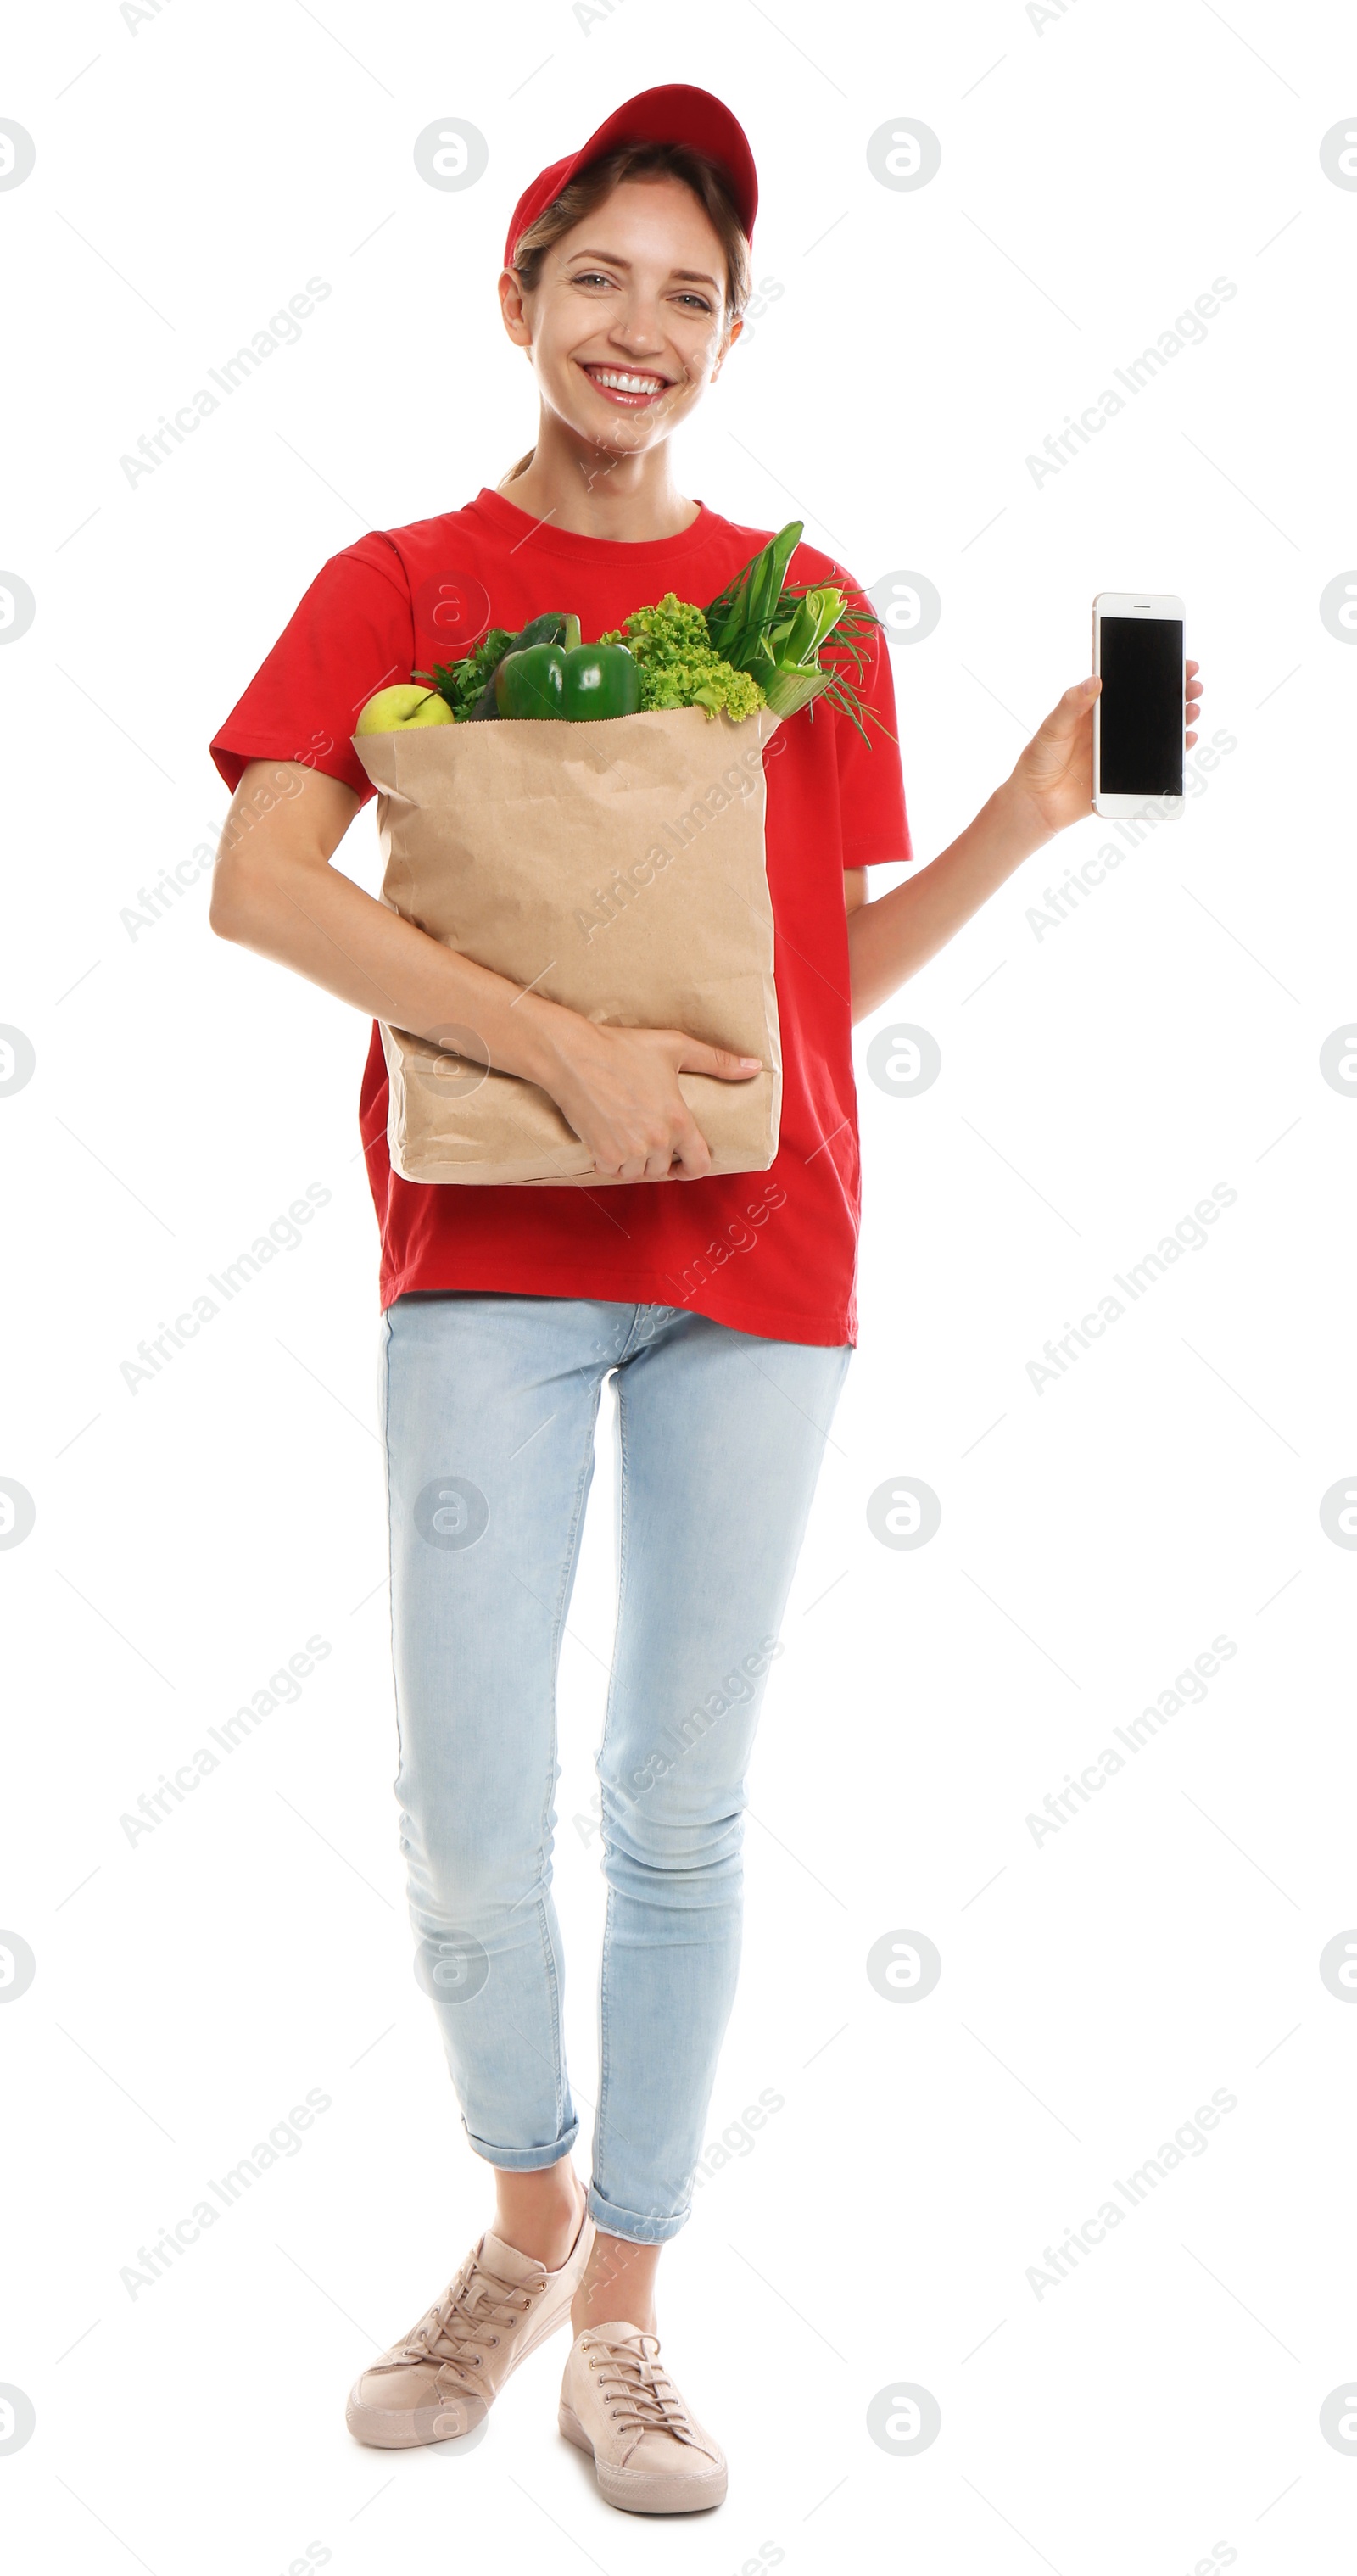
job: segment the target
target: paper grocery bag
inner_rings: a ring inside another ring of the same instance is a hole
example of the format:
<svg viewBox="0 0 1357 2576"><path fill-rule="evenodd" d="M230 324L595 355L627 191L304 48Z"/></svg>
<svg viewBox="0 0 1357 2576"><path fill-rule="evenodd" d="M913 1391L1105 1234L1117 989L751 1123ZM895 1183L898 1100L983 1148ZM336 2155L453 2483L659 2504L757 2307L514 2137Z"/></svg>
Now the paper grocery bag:
<svg viewBox="0 0 1357 2576"><path fill-rule="evenodd" d="M762 1072L741 1083L682 1073L679 1085L711 1150L714 1173L767 1170L777 1153L782 1065L773 966L773 920L765 867L763 748L777 728L765 709L737 724L694 708L593 722L493 720L354 737L354 748L378 791L384 902L435 938L504 976L601 1024L675 1028L761 1062ZM428 1039L382 1024L390 1094L388 1141L394 1171L423 1183L602 1185L583 1146L550 1096L531 1082L490 1068L476 1030L450 1026Z"/></svg>

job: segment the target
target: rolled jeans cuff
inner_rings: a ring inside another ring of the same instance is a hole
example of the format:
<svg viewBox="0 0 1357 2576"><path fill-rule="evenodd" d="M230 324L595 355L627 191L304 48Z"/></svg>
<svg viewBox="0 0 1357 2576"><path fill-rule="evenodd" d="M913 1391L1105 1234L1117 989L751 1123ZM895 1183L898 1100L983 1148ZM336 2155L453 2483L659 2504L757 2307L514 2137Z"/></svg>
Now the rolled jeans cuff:
<svg viewBox="0 0 1357 2576"><path fill-rule="evenodd" d="M549 2144L522 2148L503 2147L481 2139L471 2132L464 2119L463 2125L468 2141L473 2151L499 2169L521 2172L542 2170L570 2155L578 2136L579 2124L577 2116L561 2138Z"/></svg>
<svg viewBox="0 0 1357 2576"><path fill-rule="evenodd" d="M587 2208L598 2229L627 2241L644 2244L662 2244L671 2240L685 2224L690 2213L687 2208L671 2216L638 2214L611 2204L591 2182L587 2196Z"/></svg>

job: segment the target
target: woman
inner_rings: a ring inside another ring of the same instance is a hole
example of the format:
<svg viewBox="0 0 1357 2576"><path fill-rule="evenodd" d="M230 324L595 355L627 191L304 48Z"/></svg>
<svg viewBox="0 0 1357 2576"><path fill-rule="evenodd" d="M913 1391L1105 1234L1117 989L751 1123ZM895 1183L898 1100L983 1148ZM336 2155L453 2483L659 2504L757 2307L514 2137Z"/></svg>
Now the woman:
<svg viewBox="0 0 1357 2576"><path fill-rule="evenodd" d="M767 1176L708 1177L709 1153L676 1079L683 1070L738 1082L758 1068L678 1031L600 1027L438 945L328 864L370 786L349 742L357 710L375 689L448 655L449 612L462 641L564 607L595 637L665 591L705 603L765 540L679 493L669 440L723 370L747 296L757 182L744 133L703 91L673 86L642 94L524 192L511 224L499 289L507 335L532 364L541 402L534 449L467 509L361 540L328 563L212 747L234 799L217 868L212 925L377 1018L418 1033L474 1028L494 1065L546 1089L614 1188L414 1186L389 1171L384 1058L374 1029L360 1115L382 1238L383 1378L402 1825L413 1921L470 2144L496 2171L496 2215L441 2300L356 2383L347 2420L359 2440L390 2448L465 2435L519 2361L570 2316L560 2429L595 2459L601 2493L625 2511L688 2511L722 2501L726 2462L661 2365L653 2304L659 2251L683 2224L738 1965L743 1775L829 1425L853 1344L858 1165L849 1028L934 955L1031 851L1089 811L1093 679L1070 688L977 818L927 870L868 903L866 868L910 858L889 667L878 630L862 684L870 741L824 704L781 725L767 756L767 847L785 1076L779 1156ZM600 1987L601 2072L587 2193L571 2159L578 2125L561 2049L561 1953L550 1891L557 1653L575 1566L602 1381L616 1373L621 1499L618 1629L599 1770L608 1901ZM439 1537L428 1498L454 1475L476 1489L475 1545ZM847 582L842 569L803 546L793 577Z"/></svg>

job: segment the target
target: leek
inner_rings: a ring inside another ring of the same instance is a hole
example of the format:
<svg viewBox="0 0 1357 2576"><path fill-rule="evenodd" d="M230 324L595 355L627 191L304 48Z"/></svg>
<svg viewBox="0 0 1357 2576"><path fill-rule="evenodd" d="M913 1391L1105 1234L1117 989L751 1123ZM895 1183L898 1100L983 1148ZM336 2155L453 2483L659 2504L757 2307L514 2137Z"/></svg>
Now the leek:
<svg viewBox="0 0 1357 2576"><path fill-rule="evenodd" d="M792 522L779 531L764 549L747 563L704 612L714 650L736 668L748 672L760 685L771 713L787 717L822 695L849 718L867 740L863 717L876 711L865 707L844 669L820 663L821 649L829 648L845 654L860 677L866 658L866 641L877 622L870 613L854 607L834 585L799 586L786 581L787 568L803 532L803 522Z"/></svg>

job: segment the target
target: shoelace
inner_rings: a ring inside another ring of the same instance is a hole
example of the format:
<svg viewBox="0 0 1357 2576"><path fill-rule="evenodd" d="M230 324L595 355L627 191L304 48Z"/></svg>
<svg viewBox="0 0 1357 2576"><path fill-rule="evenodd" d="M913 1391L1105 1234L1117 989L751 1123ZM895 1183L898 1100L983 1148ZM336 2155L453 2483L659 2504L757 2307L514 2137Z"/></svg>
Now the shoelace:
<svg viewBox="0 0 1357 2576"><path fill-rule="evenodd" d="M432 2360L450 2364L466 2376L482 2368L484 2355L471 2351L473 2345L499 2341L498 2329L511 2329L528 2313L540 2284L535 2281L513 2283L483 2268L473 2254L444 2295L412 2331L408 2339L388 2356L386 2367Z"/></svg>
<svg viewBox="0 0 1357 2576"><path fill-rule="evenodd" d="M664 2371L658 2367L659 2338L643 2334L639 2349L631 2344L604 2344L600 2347L607 2357L603 2362L589 2361L589 2369L600 2371L599 2388L619 2431L661 2431L690 2444L697 2440L681 2398Z"/></svg>

